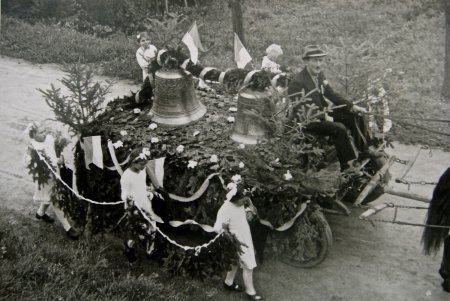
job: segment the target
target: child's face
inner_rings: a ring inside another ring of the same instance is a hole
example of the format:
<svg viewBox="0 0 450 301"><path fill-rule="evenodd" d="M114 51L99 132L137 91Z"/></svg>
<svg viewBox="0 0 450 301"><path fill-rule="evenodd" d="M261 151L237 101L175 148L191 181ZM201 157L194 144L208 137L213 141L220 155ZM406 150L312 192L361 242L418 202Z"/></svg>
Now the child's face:
<svg viewBox="0 0 450 301"><path fill-rule="evenodd" d="M277 61L280 56L280 54L275 52L269 52L267 55L269 59L275 62Z"/></svg>
<svg viewBox="0 0 450 301"><path fill-rule="evenodd" d="M46 135L46 133L44 129L40 128L38 128L35 133L33 139L39 142L44 142Z"/></svg>
<svg viewBox="0 0 450 301"><path fill-rule="evenodd" d="M144 37L141 38L139 42L141 47L146 48L148 48L150 44L150 40L149 38L144 36Z"/></svg>

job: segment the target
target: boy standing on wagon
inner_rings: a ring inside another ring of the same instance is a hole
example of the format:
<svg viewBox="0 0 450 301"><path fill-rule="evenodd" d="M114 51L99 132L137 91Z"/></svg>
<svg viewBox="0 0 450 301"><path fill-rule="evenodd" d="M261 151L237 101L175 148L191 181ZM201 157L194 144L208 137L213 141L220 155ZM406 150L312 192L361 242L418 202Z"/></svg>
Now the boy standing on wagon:
<svg viewBox="0 0 450 301"><path fill-rule="evenodd" d="M157 55L157 48L153 45L151 43L149 36L147 32L142 32L137 35L137 40L140 45L136 53L136 58L138 63L142 70L143 78L143 83L148 76L150 81L150 82L153 87L154 81L154 70L152 70L152 65L156 61Z"/></svg>

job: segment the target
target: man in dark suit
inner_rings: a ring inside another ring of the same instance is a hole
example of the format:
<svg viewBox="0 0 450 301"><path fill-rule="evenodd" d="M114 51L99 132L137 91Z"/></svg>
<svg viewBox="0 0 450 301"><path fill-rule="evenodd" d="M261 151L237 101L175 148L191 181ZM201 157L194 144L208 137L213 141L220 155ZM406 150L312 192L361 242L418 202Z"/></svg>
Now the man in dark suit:
<svg viewBox="0 0 450 301"><path fill-rule="evenodd" d="M307 66L300 72L295 75L291 81L288 88L288 94L293 105L289 115L289 119L297 123L305 120L301 116L301 110L308 110L309 105L314 104L317 108L317 112L322 111L326 108L332 105L341 106L330 113L324 113L318 116L318 119L305 125L304 130L315 135L330 136L333 140L342 171L348 170L352 168L356 159L358 158L358 151L356 150L352 139L347 132L347 128L351 130L352 134L359 138L355 145L361 152L368 147L368 142L361 132L361 129L355 126L355 122L360 123L361 119L357 120L357 112L367 112L364 108L355 105L332 90L322 71L322 66L324 62L324 58L327 54L316 45L307 45L302 58Z"/></svg>

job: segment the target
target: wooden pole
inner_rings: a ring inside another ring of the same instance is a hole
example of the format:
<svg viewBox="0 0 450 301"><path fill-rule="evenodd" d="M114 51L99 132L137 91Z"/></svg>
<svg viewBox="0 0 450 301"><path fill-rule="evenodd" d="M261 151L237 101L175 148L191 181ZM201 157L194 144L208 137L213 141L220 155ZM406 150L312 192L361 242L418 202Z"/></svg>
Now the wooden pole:
<svg viewBox="0 0 450 301"><path fill-rule="evenodd" d="M244 34L243 23L243 19L242 8L240 0L229 0L229 6L231 10L232 16L232 20L233 30L238 36L243 45L247 46L246 45ZM234 36L233 34L233 38L234 40Z"/></svg>
<svg viewBox="0 0 450 301"><path fill-rule="evenodd" d="M430 199L416 194L405 192L399 191L392 188L384 188L384 193L392 195L399 196L405 198L412 199L417 201L426 203L430 203L431 200Z"/></svg>
<svg viewBox="0 0 450 301"><path fill-rule="evenodd" d="M396 157L392 155L389 159L379 171L373 176L369 182L364 188L354 203L355 207L356 206L360 205L363 201L377 186L384 175L389 169L395 161Z"/></svg>

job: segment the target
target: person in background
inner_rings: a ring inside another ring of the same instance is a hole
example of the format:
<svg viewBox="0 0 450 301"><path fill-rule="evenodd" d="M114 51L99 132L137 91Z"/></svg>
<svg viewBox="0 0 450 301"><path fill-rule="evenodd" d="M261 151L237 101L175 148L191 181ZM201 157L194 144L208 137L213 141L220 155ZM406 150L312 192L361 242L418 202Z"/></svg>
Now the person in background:
<svg viewBox="0 0 450 301"><path fill-rule="evenodd" d="M164 223L163 219L155 213L152 203L154 201L158 198L147 185L147 173L146 168L150 155L150 149L145 147L140 147L135 149L131 152L129 157L130 165L123 173L120 180L121 190L121 198L124 202L125 209L134 205L145 214L150 219L154 222ZM146 241L146 252L149 256L153 253L154 247L154 241L156 230L152 223L145 222L146 236L150 237L150 239ZM129 239L124 243L125 247L125 254L130 262L136 261L135 249L134 247L135 243L133 239Z"/></svg>
<svg viewBox="0 0 450 301"><path fill-rule="evenodd" d="M442 285L443 290L450 293L450 229L447 227L450 227L450 166L441 176L433 192L427 214L426 225L443 226L443 228L431 227L425 227L422 236L422 242L425 255L436 254L442 245L444 244L442 261L439 272L443 280Z"/></svg>
<svg viewBox="0 0 450 301"><path fill-rule="evenodd" d="M337 153L340 162L341 170L345 172L354 170L356 161L358 157L358 151L355 149L352 138L347 132L347 127L350 129L355 139L360 138L366 140L364 145L355 145L361 150L366 150L369 143L369 137L360 137L360 131L354 127L353 121L356 117L358 113L366 112L365 109L354 104L341 96L332 89L321 70L324 63L324 57L328 55L316 45L306 46L302 57L306 65L299 73L295 74L288 86L288 94L293 105L290 113L289 120L296 122L302 122L297 114L301 109L305 109L309 105L314 104L318 110L323 110L331 105L344 106L343 108L333 110L331 114L326 113L320 116L318 121L309 122L305 127L305 131L314 134L332 137ZM297 103L302 97L306 97L305 102Z"/></svg>
<svg viewBox="0 0 450 301"><path fill-rule="evenodd" d="M227 195L227 199L219 209L214 227L215 232L219 232L226 227L241 243L243 252L239 254L239 259L240 265L243 270L243 279L245 287L245 291L248 299L253 300L264 300L261 296L256 293L253 281L253 269L257 266L252 238L250 228L247 219L245 207L250 198L234 196L237 191L237 184L231 183L227 185L230 190L230 185L233 186ZM238 268L235 264L227 274L223 284L225 289L237 292L241 292L244 290L238 285L234 281Z"/></svg>
<svg viewBox="0 0 450 301"><path fill-rule="evenodd" d="M268 71L272 73L281 73L281 67L277 62L281 55L283 55L283 52L280 45L275 44L271 44L266 50L266 56L263 57L262 64L262 70L264 70Z"/></svg>
<svg viewBox="0 0 450 301"><path fill-rule="evenodd" d="M136 58L138 63L142 70L143 78L144 83L147 77L148 77L151 85L154 86L154 73L155 71L153 67L156 61L157 55L157 48L152 44L149 36L147 32L142 32L137 35L137 40L140 46L136 53Z"/></svg>
<svg viewBox="0 0 450 301"><path fill-rule="evenodd" d="M27 152L24 159L26 165L29 165L33 157L37 159L37 152L40 152L47 159L54 170L59 173L59 166L63 161L62 155L58 160L55 149L55 140L53 136L46 132L45 128L36 122L32 122L27 127L26 132L30 139L30 143L27 148ZM39 180L35 184L35 189L33 197L33 201L41 203L35 215L36 219L48 223L53 223L54 219L47 214L47 209L51 206L50 199L51 191L55 181L54 175L50 171L50 176L46 183L39 183ZM72 239L79 239L80 233L71 226L61 209L54 205L53 204L52 208L57 218L62 225L68 237Z"/></svg>

